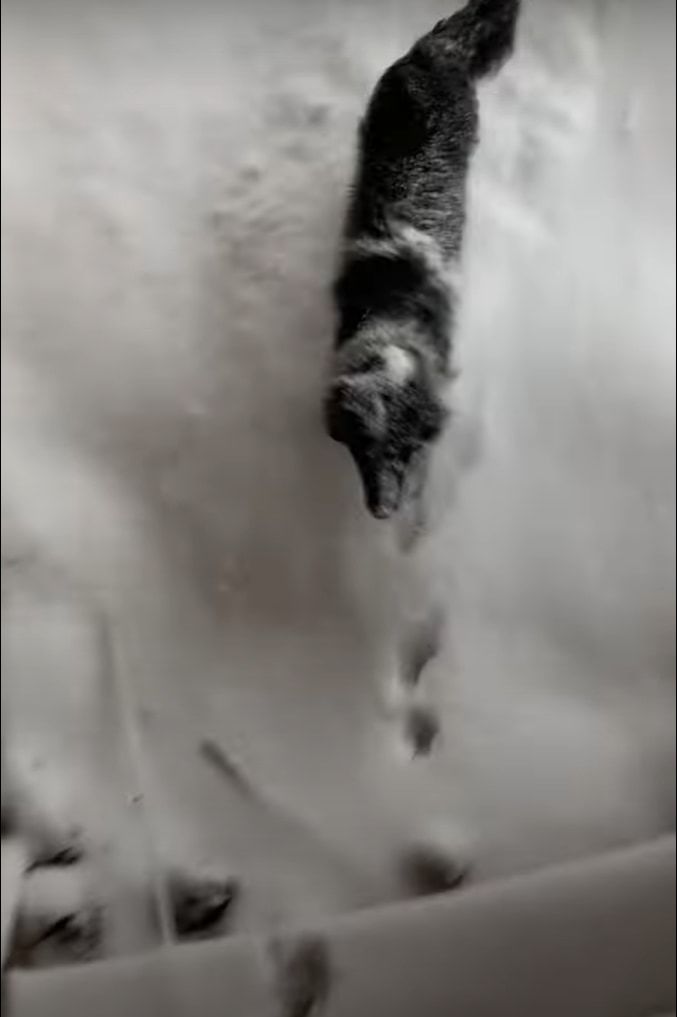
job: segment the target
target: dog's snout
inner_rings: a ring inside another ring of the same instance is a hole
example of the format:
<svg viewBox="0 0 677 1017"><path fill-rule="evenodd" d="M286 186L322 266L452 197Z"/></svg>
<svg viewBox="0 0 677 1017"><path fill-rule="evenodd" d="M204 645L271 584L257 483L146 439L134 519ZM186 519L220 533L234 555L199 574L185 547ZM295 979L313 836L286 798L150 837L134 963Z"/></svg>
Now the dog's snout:
<svg viewBox="0 0 677 1017"><path fill-rule="evenodd" d="M390 469L382 467L372 472L361 471L366 503L368 510L376 519L383 520L388 519L398 511L401 502L403 485L401 479Z"/></svg>

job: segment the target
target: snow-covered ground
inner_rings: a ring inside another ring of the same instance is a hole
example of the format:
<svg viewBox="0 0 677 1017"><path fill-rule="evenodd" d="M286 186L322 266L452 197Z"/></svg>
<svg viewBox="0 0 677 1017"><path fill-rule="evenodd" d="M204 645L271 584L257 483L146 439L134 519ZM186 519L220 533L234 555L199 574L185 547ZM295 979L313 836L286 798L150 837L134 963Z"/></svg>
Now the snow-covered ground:
<svg viewBox="0 0 677 1017"><path fill-rule="evenodd" d="M409 841L429 838L469 855L477 879L522 869L674 828L675 774L675 9L671 0L526 0L516 58L482 93L483 133L472 176L455 421L436 459L431 530L409 555L401 553L393 530L366 517L349 457L323 435L319 407L332 324L328 291L358 116L378 73L449 8L445 0L184 0L9 0L3 5L2 250L3 697L12 699L11 752L42 798L81 821L92 844L90 878L109 907L111 951L136 949L157 935L147 919L147 890L165 864L210 864L241 876L244 888L230 927L250 930L400 896L397 860ZM431 616L444 618L440 650L424 671L420 695L439 715L442 730L429 756L411 760L392 686L399 656ZM204 738L216 742L243 770L260 797L246 797L199 753Z"/></svg>

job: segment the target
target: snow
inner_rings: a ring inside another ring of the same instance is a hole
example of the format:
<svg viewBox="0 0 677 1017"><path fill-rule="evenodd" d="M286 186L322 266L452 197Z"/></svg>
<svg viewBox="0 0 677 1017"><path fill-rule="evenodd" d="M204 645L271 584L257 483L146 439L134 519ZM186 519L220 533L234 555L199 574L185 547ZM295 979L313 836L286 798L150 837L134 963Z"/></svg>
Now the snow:
<svg viewBox="0 0 677 1017"><path fill-rule="evenodd" d="M526 2L515 59L482 93L482 138L471 181L454 423L435 460L431 531L405 555L391 528L367 518L349 458L322 433L319 405L333 325L328 293L358 117L378 73L448 9L439 0L280 0L278 4L8 0L3 13L2 360L3 683L12 686L11 752L49 806L71 812L86 829L116 921L111 951L136 949L155 936L140 900L164 864L216 864L244 881L232 927L253 930L401 896L396 862L405 844L427 838L469 855L476 878L488 878L674 829L675 684L675 175L674 5L669 2ZM419 695L439 712L442 733L430 756L412 761L403 742L400 705L392 694L399 651L433 612L444 616L441 650L424 671ZM250 800L206 765L198 746L207 737L235 759L262 797Z"/></svg>

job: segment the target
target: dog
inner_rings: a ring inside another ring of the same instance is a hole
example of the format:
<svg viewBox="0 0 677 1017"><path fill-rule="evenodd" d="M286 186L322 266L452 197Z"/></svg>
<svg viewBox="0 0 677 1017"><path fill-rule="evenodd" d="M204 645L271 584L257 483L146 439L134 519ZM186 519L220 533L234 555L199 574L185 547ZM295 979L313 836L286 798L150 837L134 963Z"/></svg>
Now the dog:
<svg viewBox="0 0 677 1017"><path fill-rule="evenodd" d="M327 431L332 439L347 446L360 476L367 508L376 519L386 519L422 492L431 449L449 417L446 396L452 378L452 340L459 296L456 281L464 231L467 174L478 136L477 81L501 67L513 49L520 0L471 0L463 9L441 21L385 72L377 84L359 128L359 159L344 227L339 270L334 286L337 323L331 372L324 408Z"/></svg>

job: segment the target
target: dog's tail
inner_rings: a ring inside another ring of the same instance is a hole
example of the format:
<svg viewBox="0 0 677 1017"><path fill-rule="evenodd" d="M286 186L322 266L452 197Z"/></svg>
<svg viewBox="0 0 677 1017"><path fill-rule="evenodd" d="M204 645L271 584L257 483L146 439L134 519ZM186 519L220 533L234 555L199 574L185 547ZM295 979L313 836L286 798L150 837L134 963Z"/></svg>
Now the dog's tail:
<svg viewBox="0 0 677 1017"><path fill-rule="evenodd" d="M439 22L428 35L421 39L418 45L430 49L443 50L446 58L450 58L457 64L461 65L471 78L475 79L483 77L499 69L512 52L520 4L520 0L470 0L461 10Z"/></svg>

